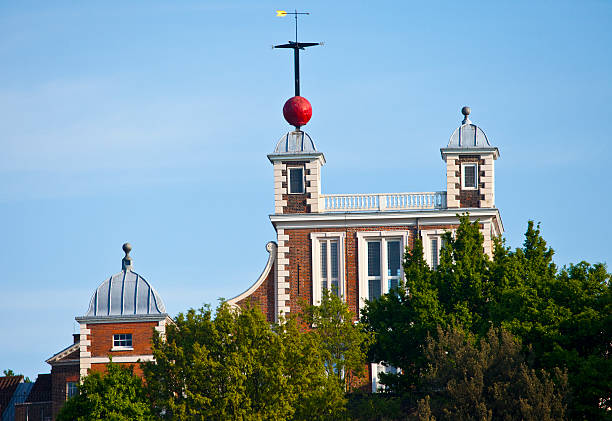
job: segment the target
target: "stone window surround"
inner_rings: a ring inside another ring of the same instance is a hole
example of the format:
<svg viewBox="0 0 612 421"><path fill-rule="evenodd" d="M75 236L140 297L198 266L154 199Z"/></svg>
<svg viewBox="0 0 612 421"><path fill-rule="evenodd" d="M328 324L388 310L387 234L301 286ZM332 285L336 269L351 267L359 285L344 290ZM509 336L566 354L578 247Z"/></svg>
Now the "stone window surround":
<svg viewBox="0 0 612 421"><path fill-rule="evenodd" d="M321 261L320 257L321 249L320 245L322 240L334 240L338 241L338 293L342 300L346 302L345 269L345 232L315 232L310 234L311 239L312 261L312 289L313 305L320 305L322 294Z"/></svg>
<svg viewBox="0 0 612 421"><path fill-rule="evenodd" d="M133 351L133 336L131 332L121 332L119 333L113 333L113 346L110 351ZM131 345L116 345L117 342L124 342L128 340ZM127 336L125 339L121 339L120 336L121 335Z"/></svg>
<svg viewBox="0 0 612 421"><path fill-rule="evenodd" d="M464 190L478 190L479 180L479 175L478 173L479 167L478 163L472 162L464 162L462 163L461 164L461 189ZM471 166L475 167L474 170L475 178L475 182L473 187L469 187L465 185L465 167L471 167Z"/></svg>
<svg viewBox="0 0 612 421"><path fill-rule="evenodd" d="M424 259L429 266L432 267L431 252L431 239L436 238L438 239L438 265L440 261L440 252L442 245L443 235L447 232L451 232L452 237L455 237L456 229L441 229L429 230L421 229L421 235L423 246L423 251Z"/></svg>
<svg viewBox="0 0 612 421"><path fill-rule="evenodd" d="M400 250L403 252L408 244L409 235L409 231L393 230L387 231L367 231L357 232L358 264L359 305L360 310L364 308L368 293L368 280L367 263L368 259L367 252L367 240L381 240L381 273L381 287L383 293L388 291L388 283L386 266L387 264L387 252L386 241L400 239ZM404 278L403 270L401 271L400 283ZM403 253L400 254L403 258Z"/></svg>
<svg viewBox="0 0 612 421"><path fill-rule="evenodd" d="M288 164L286 168L286 172L287 194L306 194L306 184L305 169L303 165L294 165ZM291 192L291 171L298 169L302 172L302 190L298 192Z"/></svg>

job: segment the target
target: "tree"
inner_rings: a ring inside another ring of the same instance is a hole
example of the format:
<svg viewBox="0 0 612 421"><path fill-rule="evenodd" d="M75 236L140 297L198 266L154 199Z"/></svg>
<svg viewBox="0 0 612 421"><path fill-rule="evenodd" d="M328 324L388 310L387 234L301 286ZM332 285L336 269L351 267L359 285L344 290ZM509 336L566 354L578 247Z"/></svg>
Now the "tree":
<svg viewBox="0 0 612 421"><path fill-rule="evenodd" d="M357 379L363 377L367 363L367 350L372 341L373 337L371 333L364 330L360 323L354 323L355 316L346 303L336 294L324 289L320 305L305 306L303 314L304 321L314 328L310 334L315 336L323 355L324 365L328 375L337 377L341 384L346 384L349 390L351 379Z"/></svg>
<svg viewBox="0 0 612 421"><path fill-rule="evenodd" d="M567 376L558 369L554 371L555 380L543 369L539 373L529 368L521 351L521 344L510 334L502 329L492 329L478 342L473 334L466 333L455 326L445 331L439 328L435 338L429 335L426 344L427 369L422 372L421 392L427 396L420 402L419 412L429 407L429 411L423 411L438 420L500 420L551 421L565 418L565 396L567 388Z"/></svg>
<svg viewBox="0 0 612 421"><path fill-rule="evenodd" d="M95 372L84 378L83 382L79 387L79 393L68 400L62 408L57 419L61 421L72 421L101 420L124 421L132 420L143 421L152 419L149 405L144 392L141 378L133 374L133 366L124 367L111 361L106 367L106 374Z"/></svg>
<svg viewBox="0 0 612 421"><path fill-rule="evenodd" d="M6 369L4 370L3 371L3 375L6 376L17 376L22 374L17 374L11 369ZM24 382L27 383L31 383L31 379L29 377L25 376L24 378Z"/></svg>
<svg viewBox="0 0 612 421"><path fill-rule="evenodd" d="M179 314L167 328L165 340L158 336L154 337L153 352L156 361L143 364L148 393L158 416L169 419L248 420L283 419L337 419L344 410L344 391L336 379L326 375L321 352L315 339L301 330L293 317L282 324L270 325L258 308L250 307L237 310L222 302L214 314L209 306Z"/></svg>
<svg viewBox="0 0 612 421"><path fill-rule="evenodd" d="M427 364L425 343L428 335L434 335L438 326L445 330L453 326L460 326L478 339L485 337L490 329L502 327L522 342L524 352L530 351L531 367L552 372L557 368L567 369L571 394L568 409L568 417L596 419L612 417L612 393L612 361L609 357L612 353L612 303L610 287L610 275L603 264L592 265L584 262L558 269L552 260L554 253L541 236L539 226L529 221L523 246L512 251L496 238L493 260L483 252L483 241L478 222L470 223L467 215L462 215L454 239L449 232L445 235L438 268L432 271L423 259L420 240L416 239L412 250L407 251L404 262L405 285L394 294L388 294L367 304L361 320L376 336L376 342L370 349L370 361L383 361L401 369L401 374L380 376L390 391L407 396L415 403L416 394Z"/></svg>

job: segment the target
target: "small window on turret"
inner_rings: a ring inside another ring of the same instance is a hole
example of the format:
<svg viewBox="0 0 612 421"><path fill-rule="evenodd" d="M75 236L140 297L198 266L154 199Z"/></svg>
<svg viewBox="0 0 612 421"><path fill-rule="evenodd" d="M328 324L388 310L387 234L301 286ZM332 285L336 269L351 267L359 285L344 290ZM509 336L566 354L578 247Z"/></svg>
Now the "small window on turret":
<svg viewBox="0 0 612 421"><path fill-rule="evenodd" d="M289 194L299 194L304 193L304 183L303 168L299 167L294 168L288 168L289 178Z"/></svg>
<svg viewBox="0 0 612 421"><path fill-rule="evenodd" d="M462 189L477 189L478 182L477 169L478 165L475 163L471 164L462 164Z"/></svg>

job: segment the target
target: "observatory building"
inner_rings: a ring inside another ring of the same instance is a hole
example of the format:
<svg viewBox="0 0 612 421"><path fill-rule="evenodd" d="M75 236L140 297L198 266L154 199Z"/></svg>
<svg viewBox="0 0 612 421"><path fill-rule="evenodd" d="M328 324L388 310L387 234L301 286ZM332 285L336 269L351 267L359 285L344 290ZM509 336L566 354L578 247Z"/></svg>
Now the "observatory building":
<svg viewBox="0 0 612 421"><path fill-rule="evenodd" d="M439 191L362 194L324 194L322 169L326 162L324 153L317 148L312 138L301 129L312 113L309 102L297 95L288 101L284 109L285 119L296 128L281 137L271 154L267 156L273 168L274 210L270 220L276 232L276 239L265 246L270 256L261 275L245 292L229 300L230 304L240 306L249 302L256 303L265 313L270 322L278 321L280 317L300 311L300 302L319 304L324 289L330 289L344 300L357 316L367 300L372 300L398 286L403 277L402 263L405 247L412 248L416 237L422 240L425 259L432 268L437 266L444 232L455 232L459 224L459 214L469 213L470 221L478 220L484 239L484 251L491 256L493 251L492 239L504 232L499 210L495 206L495 185L494 166L499 154L498 148L492 145L483 130L470 121L470 107L462 107L463 120L451 135L446 145L440 149L446 175L446 189ZM371 368L371 382L376 389L377 373L384 367L373 364Z"/></svg>

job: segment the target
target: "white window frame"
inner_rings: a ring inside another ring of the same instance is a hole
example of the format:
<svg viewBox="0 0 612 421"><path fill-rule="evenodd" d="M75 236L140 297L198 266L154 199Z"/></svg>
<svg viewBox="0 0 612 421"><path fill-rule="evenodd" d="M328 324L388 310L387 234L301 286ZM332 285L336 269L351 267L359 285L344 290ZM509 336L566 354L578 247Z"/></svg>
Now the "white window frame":
<svg viewBox="0 0 612 421"><path fill-rule="evenodd" d="M78 384L80 384L76 381L67 381L66 384L66 400L72 397L72 396L76 396L78 393ZM71 384L75 389L75 393L72 395L70 395Z"/></svg>
<svg viewBox="0 0 612 421"><path fill-rule="evenodd" d="M323 280L321 276L321 241L338 241L338 294L344 302L346 299L345 276L345 232L319 232L310 234L311 239L312 261L312 296L314 305L319 305L321 301ZM330 253L330 247L328 247L328 273L331 269L331 264L329 259Z"/></svg>
<svg viewBox="0 0 612 421"><path fill-rule="evenodd" d="M461 185L463 190L478 190L479 181L478 172L478 163L472 162L468 162L470 163L462 163L461 166ZM465 168L467 167L474 167L475 177L475 186L472 187L466 186L465 181Z"/></svg>
<svg viewBox="0 0 612 421"><path fill-rule="evenodd" d="M129 351L133 350L133 335L132 333L114 333L112 337L112 342L113 346L110 351ZM120 345L116 345L116 341L120 341L122 340L115 337L121 335L129 335L131 344L130 346Z"/></svg>
<svg viewBox="0 0 612 421"><path fill-rule="evenodd" d="M391 366L387 366L380 362L378 363L370 363L370 367L371 367L370 371L371 375L370 379L372 388L372 393L378 393L378 392L386 389L386 387L380 383L379 374L383 372L386 373L390 373L395 369L395 374L399 374L403 371L401 369L397 369Z"/></svg>
<svg viewBox="0 0 612 421"><path fill-rule="evenodd" d="M445 233L450 231L452 236L455 237L456 229L449 230L447 229L436 229L434 230L421 230L421 235L423 246L423 251L424 259L433 270L432 254L431 245L431 240L435 238L438 240L438 251L437 249L438 257L438 266L440 262L440 253L442 246L443 236Z"/></svg>
<svg viewBox="0 0 612 421"><path fill-rule="evenodd" d="M302 166L287 166L287 190L288 194L304 194L306 191L305 170L306 169ZM292 192L291 189L291 171L293 170L300 170L302 174L302 191L296 192Z"/></svg>
<svg viewBox="0 0 612 421"><path fill-rule="evenodd" d="M389 278L387 272L387 242L400 240L400 257L402 263L405 249L408 243L409 231L393 230L388 231L369 231L357 232L358 258L359 294L359 310L363 309L368 298L368 260L367 241L381 241L381 294L388 292L388 282ZM402 269L400 272L400 284L404 279L404 274Z"/></svg>

